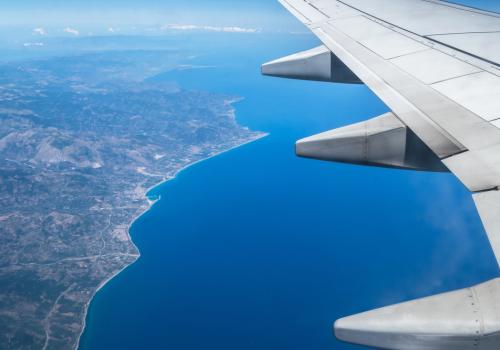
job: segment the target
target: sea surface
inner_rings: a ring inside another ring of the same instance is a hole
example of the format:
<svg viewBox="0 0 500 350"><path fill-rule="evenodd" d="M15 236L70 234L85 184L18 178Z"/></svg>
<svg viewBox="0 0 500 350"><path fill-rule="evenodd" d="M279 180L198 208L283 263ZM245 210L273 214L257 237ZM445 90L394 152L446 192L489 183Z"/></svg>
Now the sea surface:
<svg viewBox="0 0 500 350"><path fill-rule="evenodd" d="M159 75L153 79L177 82L182 88L212 91L244 97L236 106L238 122L253 129L271 133L268 137L199 163L179 173L175 179L157 187L149 195L162 198L131 227L131 234L141 253L141 258L106 285L96 296L91 305L81 345L81 350L100 349L244 350L249 349L354 349L358 347L337 342L332 334L332 323L337 318L381 306L476 284L497 276L496 263L469 194L452 175L402 171L323 162L298 158L294 154L294 141L303 137L380 115L388 110L366 87L275 79L260 76L259 65L271 59L312 47L319 43L311 35L248 35L215 33L194 35L183 47L197 57L186 63L196 66Z"/></svg>

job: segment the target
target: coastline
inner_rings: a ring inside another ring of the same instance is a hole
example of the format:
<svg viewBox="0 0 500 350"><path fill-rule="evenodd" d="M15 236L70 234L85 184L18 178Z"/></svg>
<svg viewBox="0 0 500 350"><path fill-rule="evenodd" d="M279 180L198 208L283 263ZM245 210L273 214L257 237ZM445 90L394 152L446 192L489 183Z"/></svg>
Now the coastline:
<svg viewBox="0 0 500 350"><path fill-rule="evenodd" d="M239 144L211 155L205 158L200 159L183 166L177 170L173 171L171 175L167 175L164 179L148 188L143 195L145 199L145 205L141 206L137 211L138 213L128 225L126 231L128 240L138 253L136 254L130 254L131 258L133 256L134 260L115 273L111 275L100 284L91 296L85 305L82 320L82 328L74 348L76 350L80 349L80 344L81 338L85 331L87 326L87 318L90 306L97 293L109 283L113 279L137 261L141 256L140 251L132 239L130 231L135 222L152 209L152 207L162 198L160 197L153 200L148 197L148 193L160 186L174 179L183 171L197 164L231 151L269 136L269 133L264 132L260 132L257 136ZM237 99L239 100L229 102L230 105L240 101L243 99ZM233 108L232 113L235 118L235 111Z"/></svg>

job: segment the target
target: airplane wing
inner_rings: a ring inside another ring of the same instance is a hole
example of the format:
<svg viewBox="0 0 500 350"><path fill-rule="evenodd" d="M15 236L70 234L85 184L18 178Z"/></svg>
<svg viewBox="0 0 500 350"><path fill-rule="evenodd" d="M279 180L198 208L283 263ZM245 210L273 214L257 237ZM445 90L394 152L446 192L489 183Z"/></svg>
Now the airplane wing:
<svg viewBox="0 0 500 350"><path fill-rule="evenodd" d="M270 62L262 66L262 74L288 78L347 83L364 83L390 108L391 112L367 121L309 137L296 143L297 155L317 159L406 169L436 171L451 171L471 192L498 262L500 262L500 15L436 0L279 0L283 5L313 32L323 42L322 46ZM493 279L478 286L375 310L338 320L333 328L340 340L386 349L500 349L500 279Z"/></svg>

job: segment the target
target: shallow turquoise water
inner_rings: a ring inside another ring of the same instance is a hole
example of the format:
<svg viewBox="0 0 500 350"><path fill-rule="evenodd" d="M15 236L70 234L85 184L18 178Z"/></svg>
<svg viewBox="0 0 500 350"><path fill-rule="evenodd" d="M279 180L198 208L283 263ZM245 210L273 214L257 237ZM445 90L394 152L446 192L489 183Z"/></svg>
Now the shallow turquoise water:
<svg viewBox="0 0 500 350"><path fill-rule="evenodd" d="M258 69L260 62L315 45L316 40L309 36L221 36L194 38L187 46L203 52L195 63L216 68L172 72L154 79L176 81L185 88L223 92L245 97L237 106L237 121L254 129L270 132L268 137L190 167L173 180L151 191L163 198L132 226L132 235L142 254L140 259L102 289L92 303L81 348L88 349L272 349L347 349L356 347L337 342L331 334L331 325L336 318L392 303L471 285L496 276L497 268L469 195L452 175L418 173L327 163L296 158L293 151L294 142L299 138L385 113L386 109L365 87L291 81L260 77Z"/></svg>

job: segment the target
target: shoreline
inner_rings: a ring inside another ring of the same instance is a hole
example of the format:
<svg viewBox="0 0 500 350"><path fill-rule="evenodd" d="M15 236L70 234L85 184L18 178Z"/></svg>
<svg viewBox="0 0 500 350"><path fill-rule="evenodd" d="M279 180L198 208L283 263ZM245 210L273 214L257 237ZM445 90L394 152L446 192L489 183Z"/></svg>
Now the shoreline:
<svg viewBox="0 0 500 350"><path fill-rule="evenodd" d="M152 209L155 204L162 198L160 197L153 200L148 197L149 192L166 183L177 178L178 175L183 171L195 165L236 149L267 137L271 133L261 132L257 136L242 143L216 153L205 158L200 159L183 166L180 168L174 171L172 175L168 175L161 181L147 189L143 195L145 198L145 205L137 210L138 214L128 225L126 231L128 239L137 252L137 255L129 254L135 258L131 263L126 265L108 278L102 281L85 305L83 316L82 328L74 348L75 350L79 350L80 346L81 338L85 331L87 326L87 318L90 306L97 293L103 288L112 280L137 261L141 256L140 250L134 242L130 233L131 229L135 222ZM236 101L232 101L228 104L232 104L241 101L241 99Z"/></svg>

